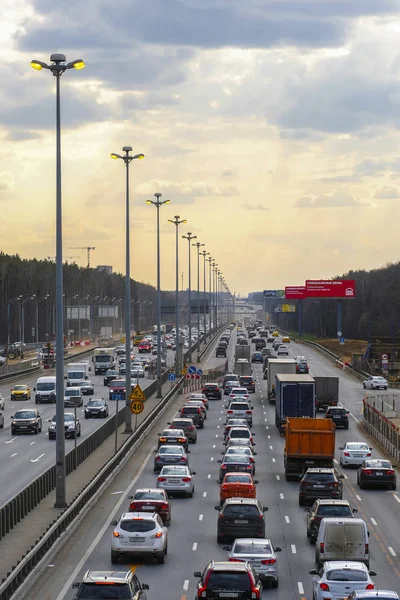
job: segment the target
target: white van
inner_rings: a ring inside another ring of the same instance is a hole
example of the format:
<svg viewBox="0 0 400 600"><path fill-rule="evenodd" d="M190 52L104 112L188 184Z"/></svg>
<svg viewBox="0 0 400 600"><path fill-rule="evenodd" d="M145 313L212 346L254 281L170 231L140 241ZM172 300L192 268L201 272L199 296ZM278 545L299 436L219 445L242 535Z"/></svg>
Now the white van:
<svg viewBox="0 0 400 600"><path fill-rule="evenodd" d="M316 542L316 562L318 570L325 561L359 561L365 563L368 568L370 563L369 542L369 534L365 521L360 518L322 518Z"/></svg>
<svg viewBox="0 0 400 600"><path fill-rule="evenodd" d="M90 363L87 361L83 361L79 363L69 363L67 369L67 375L63 377L65 378L67 387L72 386L78 386L84 383L88 379L88 375L91 370Z"/></svg>
<svg viewBox="0 0 400 600"><path fill-rule="evenodd" d="M56 403L56 376L44 376L38 378L36 385L33 389L35 393L35 403L38 404L44 402Z"/></svg>

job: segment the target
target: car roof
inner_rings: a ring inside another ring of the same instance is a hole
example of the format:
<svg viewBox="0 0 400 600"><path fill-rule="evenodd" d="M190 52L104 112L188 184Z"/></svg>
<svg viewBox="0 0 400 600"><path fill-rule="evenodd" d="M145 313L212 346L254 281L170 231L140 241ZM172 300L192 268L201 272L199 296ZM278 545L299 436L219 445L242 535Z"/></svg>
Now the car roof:
<svg viewBox="0 0 400 600"><path fill-rule="evenodd" d="M345 569L343 568L352 569L360 569L365 570L368 574L368 569L364 563L359 561L326 561L324 564L326 570L335 569Z"/></svg>
<svg viewBox="0 0 400 600"><path fill-rule="evenodd" d="M263 539L257 538L237 538L234 543L242 543L256 545L260 545L268 543L272 546L272 543L270 539L266 538L261 538Z"/></svg>
<svg viewBox="0 0 400 600"><path fill-rule="evenodd" d="M133 574L131 571L96 571L88 570L85 574L82 579L83 582L86 583L97 581L108 581L111 583L123 583L129 581Z"/></svg>
<svg viewBox="0 0 400 600"><path fill-rule="evenodd" d="M238 505L243 504L249 504L259 506L259 502L257 499L245 498L229 498L225 500L225 504L234 505L234 504Z"/></svg>
<svg viewBox="0 0 400 600"><path fill-rule="evenodd" d="M399 597L398 592L391 590L379 590L376 589L372 590L354 590L355 598L389 598L398 599Z"/></svg>
<svg viewBox="0 0 400 600"><path fill-rule="evenodd" d="M250 569L248 563L235 562L221 561L216 562L212 561L211 568L215 571L230 571L235 572L239 571L246 572Z"/></svg>
<svg viewBox="0 0 400 600"><path fill-rule="evenodd" d="M158 488L139 488L135 490L135 494L139 492L155 492L163 494L166 494L165 490Z"/></svg>
<svg viewBox="0 0 400 600"><path fill-rule="evenodd" d="M350 506L349 501L344 499L339 500L331 499L317 499L316 501L321 505L330 505L328 506L335 505L343 505Z"/></svg>
<svg viewBox="0 0 400 600"><path fill-rule="evenodd" d="M166 429L162 430L165 431L169 435L173 435L175 431L176 432L180 432L176 434L176 435L184 437L184 433L182 429L177 428L175 429Z"/></svg>
<svg viewBox="0 0 400 600"><path fill-rule="evenodd" d="M308 468L306 472L306 474L309 473L330 473L334 472L334 468Z"/></svg>

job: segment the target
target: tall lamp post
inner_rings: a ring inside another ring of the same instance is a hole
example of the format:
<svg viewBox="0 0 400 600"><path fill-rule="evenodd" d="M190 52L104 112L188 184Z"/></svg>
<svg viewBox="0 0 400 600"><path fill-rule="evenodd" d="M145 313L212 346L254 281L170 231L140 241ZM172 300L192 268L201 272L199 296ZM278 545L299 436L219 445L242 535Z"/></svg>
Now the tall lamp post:
<svg viewBox="0 0 400 600"><path fill-rule="evenodd" d="M132 414L130 408L131 382L131 354L130 317L131 304L130 301L130 288L131 284L130 277L130 217L129 194L129 166L133 159L144 159L144 154L140 153L134 155L130 154L132 150L131 145L122 147L123 155L112 153L111 158L116 160L119 159L123 160L126 168L126 277L125 304L125 340L126 362L126 381L125 404L125 428L124 433L128 434L132 432ZM118 414L115 418L118 419Z"/></svg>
<svg viewBox="0 0 400 600"><path fill-rule="evenodd" d="M184 224L187 222L185 219L181 220L179 215L175 215L173 220L169 220L167 221L175 225L176 229L176 312L176 344L175 367L175 376L177 381L180 374L180 359L179 336L179 256L178 251L179 253L178 235L179 225Z"/></svg>
<svg viewBox="0 0 400 600"><path fill-rule="evenodd" d="M214 259L213 259L210 255L208 259L209 265L209 333L209 339L211 340L212 319L212 290L211 279L212 263Z"/></svg>
<svg viewBox="0 0 400 600"><path fill-rule="evenodd" d="M64 368L63 300L63 274L62 251L62 213L61 180L61 121L60 98L60 78L65 71L73 68L79 70L85 67L84 60L78 59L67 63L65 55L57 53L50 56L51 65L35 59L31 61L31 67L37 70L48 69L56 79L56 380L58 384L56 388L56 491L55 508L62 508L66 506L66 478L64 420L64 388L63 384Z"/></svg>
<svg viewBox="0 0 400 600"><path fill-rule="evenodd" d="M21 300L22 299L22 295L9 299L8 303L7 317L8 325L7 340L8 350L11 343L11 304L12 304Z"/></svg>
<svg viewBox="0 0 400 600"><path fill-rule="evenodd" d="M35 322L36 328L36 337L35 337L37 347L39 344L39 302L44 300L48 300L49 296L49 294L45 295L47 296L43 296L36 299L36 324Z"/></svg>
<svg viewBox="0 0 400 600"><path fill-rule="evenodd" d="M191 306L191 242L193 239L197 239L197 236L192 235L189 231L186 236L181 237L188 240L188 247L189 251L188 258L188 293L189 315L189 354L188 358L189 362L192 362L192 329Z"/></svg>
<svg viewBox="0 0 400 600"><path fill-rule="evenodd" d="M155 193L156 201L146 200L146 204L150 204L156 206L157 220L157 389L156 398L162 398L161 366L161 360L162 356L161 351L161 300L160 277L160 229L159 210L162 205L170 203L170 200L161 201L160 198L163 195L160 193Z"/></svg>
<svg viewBox="0 0 400 600"><path fill-rule="evenodd" d="M198 242L192 245L197 247L197 346L198 354L200 351L200 248L206 245Z"/></svg>
<svg viewBox="0 0 400 600"><path fill-rule="evenodd" d="M36 298L36 294L34 294L22 299L21 304L21 341L23 345L25 341L25 311L24 307L25 303Z"/></svg>
<svg viewBox="0 0 400 600"><path fill-rule="evenodd" d="M203 257L204 261L204 268L203 275L204 273L203 284L203 304L204 324L204 339L206 340L207 335L206 330L206 258L210 253L204 250L200 253Z"/></svg>

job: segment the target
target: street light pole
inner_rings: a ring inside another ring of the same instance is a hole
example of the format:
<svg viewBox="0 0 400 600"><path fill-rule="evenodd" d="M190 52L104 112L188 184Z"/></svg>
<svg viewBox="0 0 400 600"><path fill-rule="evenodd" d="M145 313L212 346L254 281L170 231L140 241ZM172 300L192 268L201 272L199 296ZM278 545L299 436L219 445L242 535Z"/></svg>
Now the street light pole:
<svg viewBox="0 0 400 600"><path fill-rule="evenodd" d="M206 341L207 334L206 333L206 258L210 253L206 252L204 249L201 253L203 257L204 261L204 265L203 292L203 303L204 325L204 341Z"/></svg>
<svg viewBox="0 0 400 600"><path fill-rule="evenodd" d="M8 331L7 340L8 350L11 343L11 305L12 303L20 301L22 298L22 294L17 297L11 298L8 302L7 318L8 322Z"/></svg>
<svg viewBox="0 0 400 600"><path fill-rule="evenodd" d="M24 344L25 338L25 314L24 305L27 301L32 300L37 296L34 294L32 295L27 297L21 301L21 340L22 344Z"/></svg>
<svg viewBox="0 0 400 600"><path fill-rule="evenodd" d="M212 263L214 259L213 259L210 255L208 259L209 265L209 333L209 339L211 340L212 319L212 294L211 277Z"/></svg>
<svg viewBox="0 0 400 600"><path fill-rule="evenodd" d="M192 245L197 247L197 337L197 346L198 354L200 351L200 248L206 245L198 242Z"/></svg>
<svg viewBox="0 0 400 600"><path fill-rule="evenodd" d="M39 343L39 302L43 300L48 300L49 296L49 294L48 294L45 296L41 297L36 300L36 344L38 347Z"/></svg>
<svg viewBox="0 0 400 600"><path fill-rule="evenodd" d="M193 233L189 232L186 236L181 237L188 240L188 247L189 251L188 258L188 293L189 315L189 352L188 361L192 363L192 329L191 306L191 241L198 237L191 234Z"/></svg>
<svg viewBox="0 0 400 600"><path fill-rule="evenodd" d="M176 215L173 220L169 220L167 221L175 225L176 229L176 316L176 343L175 366L175 376L177 381L179 377L181 369L180 368L180 359L179 336L179 257L178 253L179 249L178 238L178 233L179 225L188 222L185 220L180 220L180 216Z"/></svg>
<svg viewBox="0 0 400 600"><path fill-rule="evenodd" d="M125 338L126 366L126 381L125 404L125 428L124 433L128 434L132 433L132 414L130 408L131 382L131 347L130 324L130 311L131 307L130 298L130 288L131 284L130 277L130 217L129 194L129 166L132 160L144 158L144 154L140 153L135 155L130 154L132 147L128 146L122 147L123 155L112 153L110 158L123 160L126 168L126 250L126 266L125 315ZM115 418L118 419L118 414Z"/></svg>
<svg viewBox="0 0 400 600"><path fill-rule="evenodd" d="M162 398L161 366L161 360L162 356L161 351L161 299L160 276L160 230L159 209L164 204L169 204L171 200L160 201L161 193L155 193L156 201L146 200L146 204L151 204L155 206L157 210L157 389L156 398Z"/></svg>

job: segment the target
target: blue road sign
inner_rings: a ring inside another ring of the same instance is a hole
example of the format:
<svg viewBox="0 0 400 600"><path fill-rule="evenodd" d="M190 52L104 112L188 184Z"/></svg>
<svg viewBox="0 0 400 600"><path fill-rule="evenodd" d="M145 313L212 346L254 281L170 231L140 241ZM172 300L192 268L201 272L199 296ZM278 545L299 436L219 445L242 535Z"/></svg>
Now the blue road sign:
<svg viewBox="0 0 400 600"><path fill-rule="evenodd" d="M191 374L196 374L196 367L193 365L188 367L188 373Z"/></svg>
<svg viewBox="0 0 400 600"><path fill-rule="evenodd" d="M176 375L174 373L170 373L168 376L168 380L171 381L171 382L176 380Z"/></svg>
<svg viewBox="0 0 400 600"><path fill-rule="evenodd" d="M340 344L344 344L345 343L345 339L342 335L342 337L340 337Z"/></svg>
<svg viewBox="0 0 400 600"><path fill-rule="evenodd" d="M116 400L120 401L125 400L125 395L123 394L112 393L111 398L112 400Z"/></svg>
<svg viewBox="0 0 400 600"><path fill-rule="evenodd" d="M201 368L198 368L196 374L200 376L202 376L203 372Z"/></svg>

